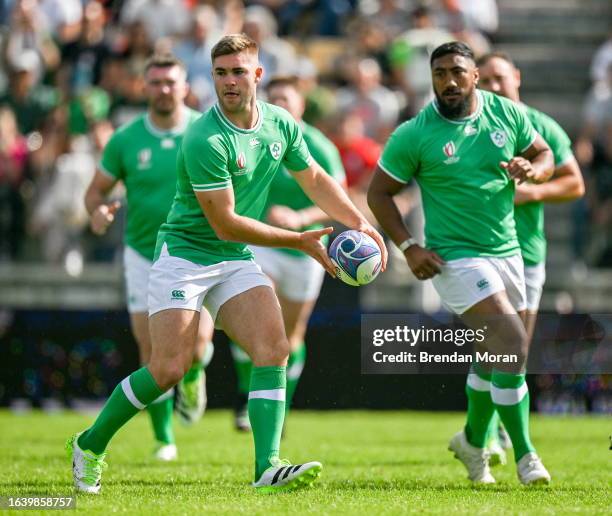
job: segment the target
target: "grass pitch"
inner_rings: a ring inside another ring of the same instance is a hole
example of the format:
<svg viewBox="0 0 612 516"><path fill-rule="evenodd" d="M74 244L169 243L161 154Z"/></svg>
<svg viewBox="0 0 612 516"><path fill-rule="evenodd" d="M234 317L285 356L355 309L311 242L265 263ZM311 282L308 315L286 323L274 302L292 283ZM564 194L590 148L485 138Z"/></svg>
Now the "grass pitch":
<svg viewBox="0 0 612 516"><path fill-rule="evenodd" d="M173 463L160 463L151 459L152 439L146 414L141 414L122 429L111 444L107 460L109 467L103 477L102 495L96 496L78 495L76 510L99 513L122 512L130 514L304 514L397 514L413 512L449 513L567 513L610 514L612 466L608 440L612 427L610 418L569 418L533 416L532 436L540 454L553 477L553 482L549 487L525 488L517 480L514 464L494 468L497 485L475 488L468 483L463 466L446 450L447 441L464 423L464 415L457 413L392 412L293 412L290 417L287 435L282 444L282 456L297 462L320 460L324 465L323 475L311 489L273 495L257 494L249 485L252 475L252 436L234 432L230 413L226 411L209 411L198 425L189 429L176 427L180 459ZM72 493L70 462L63 449L65 439L73 432L84 429L93 417L72 413L15 415L0 411L0 445L0 496L65 495Z"/></svg>

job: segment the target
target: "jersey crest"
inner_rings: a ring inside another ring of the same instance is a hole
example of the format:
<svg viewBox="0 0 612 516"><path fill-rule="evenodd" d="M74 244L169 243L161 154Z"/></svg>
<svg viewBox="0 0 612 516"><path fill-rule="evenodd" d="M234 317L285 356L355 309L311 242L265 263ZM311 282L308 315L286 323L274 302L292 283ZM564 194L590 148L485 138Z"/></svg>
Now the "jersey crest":
<svg viewBox="0 0 612 516"><path fill-rule="evenodd" d="M502 148L504 147L507 141L507 135L505 131L501 130L496 130L492 132L491 131L490 136L493 142L497 147Z"/></svg>
<svg viewBox="0 0 612 516"><path fill-rule="evenodd" d="M269 145L269 149L272 156L275 160L281 159L280 158L282 153L282 146L281 142L276 141Z"/></svg>

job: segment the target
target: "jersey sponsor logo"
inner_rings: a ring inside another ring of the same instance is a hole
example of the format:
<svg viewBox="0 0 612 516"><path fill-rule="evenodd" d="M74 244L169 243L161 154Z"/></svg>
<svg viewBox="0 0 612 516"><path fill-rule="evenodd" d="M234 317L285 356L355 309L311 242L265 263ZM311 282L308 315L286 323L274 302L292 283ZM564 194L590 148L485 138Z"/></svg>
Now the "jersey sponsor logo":
<svg viewBox="0 0 612 516"><path fill-rule="evenodd" d="M460 158L457 156L455 156L456 151L456 147L453 141L448 141L443 147L443 151L447 158L444 162L446 164L452 164L458 162Z"/></svg>
<svg viewBox="0 0 612 516"><path fill-rule="evenodd" d="M138 160L138 169L142 170L151 167L151 163L152 151L150 148L144 148L139 151L137 156Z"/></svg>
<svg viewBox="0 0 612 516"><path fill-rule="evenodd" d="M252 148L259 146L261 143L259 139L260 138L254 137L249 140L249 146Z"/></svg>
<svg viewBox="0 0 612 516"><path fill-rule="evenodd" d="M177 290L172 290L171 295L171 300L184 300L185 298L185 291L176 289Z"/></svg>
<svg viewBox="0 0 612 516"><path fill-rule="evenodd" d="M474 126L470 125L466 125L464 129L464 134L467 136L471 136L477 134L478 130Z"/></svg>
<svg viewBox="0 0 612 516"><path fill-rule="evenodd" d="M282 146L281 142L276 141L269 145L269 149L273 158L277 160L281 157L282 151Z"/></svg>
<svg viewBox="0 0 612 516"><path fill-rule="evenodd" d="M481 291L488 287L489 285L489 283L487 279L480 279L476 284L476 285Z"/></svg>
<svg viewBox="0 0 612 516"><path fill-rule="evenodd" d="M507 141L507 135L505 131L501 130L496 130L492 132L491 131L490 136L493 142L496 146L500 148L504 147Z"/></svg>

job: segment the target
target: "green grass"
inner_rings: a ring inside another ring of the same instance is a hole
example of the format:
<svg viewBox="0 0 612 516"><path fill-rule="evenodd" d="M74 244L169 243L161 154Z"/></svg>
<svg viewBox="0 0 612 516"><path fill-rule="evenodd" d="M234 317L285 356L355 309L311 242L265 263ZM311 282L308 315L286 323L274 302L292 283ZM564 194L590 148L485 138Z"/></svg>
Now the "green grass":
<svg viewBox="0 0 612 516"><path fill-rule="evenodd" d="M497 485L479 488L471 488L462 465L446 450L447 440L464 423L463 415L456 413L392 412L295 412L290 418L287 436L283 443L283 456L295 461L320 460L324 465L323 475L311 489L273 495L258 494L249 486L252 472L251 436L233 432L229 411L207 412L203 421L192 429L177 428L180 460L174 463L158 463L151 460L152 440L145 415L138 415L112 442L107 459L110 468L104 473L102 495L96 496L78 495L77 509L96 513L122 512L133 514L280 514L394 514L411 512L450 513L609 513L612 480L611 453L608 449L608 436L612 428L609 418L562 418L533 416L532 437L554 479L550 487L526 488L519 485L513 465L494 468ZM63 451L64 440L73 432L85 428L93 418L73 413L50 415L35 413L20 415L0 412L2 435L0 442L0 495L68 494L72 491L70 463Z"/></svg>

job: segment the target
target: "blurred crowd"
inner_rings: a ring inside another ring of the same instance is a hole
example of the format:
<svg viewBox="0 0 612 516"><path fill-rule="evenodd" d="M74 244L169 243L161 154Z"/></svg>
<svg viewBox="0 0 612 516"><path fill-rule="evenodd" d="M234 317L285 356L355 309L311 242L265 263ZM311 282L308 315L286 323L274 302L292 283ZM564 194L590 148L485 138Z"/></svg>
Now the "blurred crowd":
<svg viewBox="0 0 612 516"><path fill-rule="evenodd" d="M397 123L415 114L431 97L427 55L441 42L457 38L468 41L479 52L485 52L497 27L497 10L494 0L448 0L423 3L412 0L336 0L332 1L300 0L227 1L162 0L8 0L0 8L0 261L45 261L59 264L78 253L85 261L114 260L121 243L120 224L101 240L90 235L82 199L102 150L113 130L146 109L142 75L144 63L152 53L172 51L186 64L191 90L187 104L202 111L213 105L215 97L211 74L210 49L224 33L245 32L260 44L260 57L268 78L280 73L298 75L308 100L306 120L324 130L337 143L347 170L349 185L357 200L365 209L364 192L383 143Z"/></svg>
<svg viewBox="0 0 612 516"><path fill-rule="evenodd" d="M76 253L88 262L114 260L122 238L119 224L101 240L90 235L82 199L100 154L113 129L145 110L142 73L145 60L154 52L172 51L186 64L191 90L187 104L204 111L215 101L211 74L210 49L223 34L243 31L260 43L260 57L268 78L280 73L297 75L307 99L306 121L321 128L338 146L346 169L349 187L357 204L365 210L364 192L384 142L396 124L413 116L432 98L428 54L441 43L455 38L468 42L478 55L490 50L499 23L496 0L37 0L8 0L0 5L0 261L43 261L61 263ZM593 262L612 266L612 250L607 232L612 225L612 174L610 170L612 151L612 39L594 57L592 69L594 84L585 109L585 122L575 150L596 186L577 221L594 221L595 240L600 247ZM578 241L575 253L582 255L588 246Z"/></svg>
<svg viewBox="0 0 612 516"><path fill-rule="evenodd" d="M578 214L577 220L585 222L583 227L577 227L576 235L585 235L584 242L579 238L576 243L576 254L599 267L612 268L612 31L608 40L601 45L593 56L590 71L592 85L585 102L582 117L582 126L575 143L575 154L584 172L587 183L585 203L577 205L584 213Z"/></svg>

